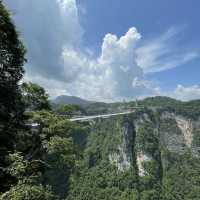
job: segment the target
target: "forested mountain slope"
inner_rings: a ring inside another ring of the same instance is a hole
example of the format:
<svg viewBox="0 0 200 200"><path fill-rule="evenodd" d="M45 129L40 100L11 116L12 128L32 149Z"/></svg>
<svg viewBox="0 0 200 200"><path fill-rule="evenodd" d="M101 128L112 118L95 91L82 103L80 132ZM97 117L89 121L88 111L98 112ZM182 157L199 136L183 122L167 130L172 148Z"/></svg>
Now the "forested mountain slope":
<svg viewBox="0 0 200 200"><path fill-rule="evenodd" d="M159 199L172 200L183 199L187 200L192 199L200 199L200 167L200 118L195 114L191 119L192 113L186 113L183 106L185 115L173 112L167 106L160 109L139 109L136 113L125 116L114 117L107 119L101 119L91 122L90 128L90 133L87 139L87 144L84 151L84 155L77 174L73 175L73 185L72 183L69 199L101 199L124 200L132 199L151 200ZM159 98L153 98L151 104ZM185 103L186 107L190 104Z"/></svg>
<svg viewBox="0 0 200 200"><path fill-rule="evenodd" d="M8 11L0 0L0 105L0 200L134 200L200 200L200 101L181 102L167 97L159 97L149 98L136 102L105 104L107 103L94 103L83 109L78 106L63 105L56 110L51 108L48 95L42 87L33 83L21 83L24 73L23 66L26 60L25 55L25 50ZM110 113L123 110L133 109L137 109L134 113L121 116L114 116L104 119L97 119L86 122L75 123L68 120L75 115L84 114L84 115Z"/></svg>
<svg viewBox="0 0 200 200"><path fill-rule="evenodd" d="M56 97L53 101L52 99L52 103L62 105L69 104L73 105L77 105L85 107L92 103L93 102L83 99L82 99L78 97L72 96L63 95Z"/></svg>

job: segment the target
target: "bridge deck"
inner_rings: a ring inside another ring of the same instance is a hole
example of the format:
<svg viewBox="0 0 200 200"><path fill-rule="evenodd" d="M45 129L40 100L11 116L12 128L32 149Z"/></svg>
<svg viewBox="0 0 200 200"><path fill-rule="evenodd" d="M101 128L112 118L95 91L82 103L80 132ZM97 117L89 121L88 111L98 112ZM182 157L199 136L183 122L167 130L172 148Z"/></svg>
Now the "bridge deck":
<svg viewBox="0 0 200 200"><path fill-rule="evenodd" d="M129 111L117 113L106 114L100 115L86 116L75 118L71 118L70 121L86 121L99 118L108 118L112 116L124 115L133 113L136 111L134 110L130 111Z"/></svg>

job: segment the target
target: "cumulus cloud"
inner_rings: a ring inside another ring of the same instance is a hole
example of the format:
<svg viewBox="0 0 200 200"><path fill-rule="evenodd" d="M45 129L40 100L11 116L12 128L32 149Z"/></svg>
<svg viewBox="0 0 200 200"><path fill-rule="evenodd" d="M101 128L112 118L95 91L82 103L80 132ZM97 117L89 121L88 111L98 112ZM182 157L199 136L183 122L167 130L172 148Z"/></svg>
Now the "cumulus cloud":
<svg viewBox="0 0 200 200"><path fill-rule="evenodd" d="M200 86L198 85L194 85L186 87L182 85L178 85L175 89L174 91L169 94L168 95L174 98L186 101L194 99L200 99Z"/></svg>
<svg viewBox="0 0 200 200"><path fill-rule="evenodd" d="M6 3L10 9L14 12L14 19L20 32L23 39L28 50L27 56L28 58L28 63L26 69L27 74L31 74L32 76L40 74L40 75L54 79L60 79L67 81L66 77L62 75L64 70L61 55L64 47L68 46L69 47L78 48L81 43L83 32L83 30L79 23L78 12L75 0L33 0L29 1L25 0L7 0Z"/></svg>
<svg viewBox="0 0 200 200"><path fill-rule="evenodd" d="M133 84L136 79L138 83L144 81L143 70L137 64L135 58L136 47L141 38L140 34L135 27L130 28L123 36L118 38L115 34L106 34L103 40L100 56L92 57L93 53L86 53L91 51L84 48L81 44L83 37L83 29L80 25L79 20L77 4L75 0L38 0L30 1L24 0L16 1L8 0L7 5L16 13L14 16L15 21L21 31L24 40L28 50L28 63L26 67L26 74L25 79L38 83L45 87L52 96L63 93L80 96L88 99L112 101L117 99L128 98L146 93L150 94L155 91L145 85Z"/></svg>
<svg viewBox="0 0 200 200"><path fill-rule="evenodd" d="M177 53L175 47L173 52L170 43L177 33L177 31L172 29L157 39L145 42L141 46L141 35L135 27L131 27L123 36L118 36L112 33L106 34L102 42L100 55L94 57L95 53L89 49L85 49L82 43L84 31L79 22L79 17L78 8L82 8L81 12L87 12L81 6L77 6L76 0L36 0L32 1L22 0L7 0L7 4L11 10L15 12L14 19L20 31L28 51L28 62L26 66L26 74L24 80L35 82L43 86L49 93L53 97L65 94L79 96L88 99L95 100L112 101L125 99L138 98L149 96L162 95L161 90L157 84L145 78L145 73L160 71L175 67L187 62L197 57L197 53L192 51L188 53L182 52ZM179 85L178 89L167 95L172 95L181 94ZM184 92L189 94L189 88L183 88ZM198 86L194 86L193 90L198 90ZM186 99L186 96L181 97Z"/></svg>
<svg viewBox="0 0 200 200"><path fill-rule="evenodd" d="M142 45L138 48L136 53L137 55L137 64L143 69L144 73L151 73L158 72L166 70L177 67L186 63L198 57L199 56L197 52L193 50L180 50L175 44L174 39L177 39L177 35L183 30L180 28L170 28L168 31L159 37L158 38L147 41Z"/></svg>
<svg viewBox="0 0 200 200"><path fill-rule="evenodd" d="M135 52L138 41L142 38L135 27L131 27L123 36L119 38L115 35L110 33L105 35L103 41L101 50L101 54L96 58L91 59L86 55L81 52L78 52L68 48L64 49L62 56L65 64L66 75L71 81L69 85L69 90L73 95L78 94L81 96L88 96L92 99L96 100L98 99L110 101L118 99L126 98L130 98L137 95L141 95L141 93L147 92L152 93L152 88L148 87L142 88L140 84L140 86L132 84L136 77L138 82L144 82L143 72L141 68L136 64L135 59Z"/></svg>

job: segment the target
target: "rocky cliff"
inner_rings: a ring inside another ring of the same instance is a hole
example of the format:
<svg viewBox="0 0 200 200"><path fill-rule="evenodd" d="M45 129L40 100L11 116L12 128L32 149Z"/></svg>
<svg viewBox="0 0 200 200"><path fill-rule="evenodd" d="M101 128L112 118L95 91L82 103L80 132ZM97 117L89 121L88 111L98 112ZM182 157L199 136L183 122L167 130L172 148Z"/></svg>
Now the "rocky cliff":
<svg viewBox="0 0 200 200"><path fill-rule="evenodd" d="M146 200L149 199L155 200L164 199L168 200L179 199L200 199L200 170L199 166L200 162L200 120L197 118L193 119L167 109L163 110L155 109L141 109L136 112L126 116L114 117L106 119L99 119L90 124L90 132L88 135L85 150L81 161L79 174L73 175L73 186L71 192L70 199L99 199L119 200L130 199Z"/></svg>

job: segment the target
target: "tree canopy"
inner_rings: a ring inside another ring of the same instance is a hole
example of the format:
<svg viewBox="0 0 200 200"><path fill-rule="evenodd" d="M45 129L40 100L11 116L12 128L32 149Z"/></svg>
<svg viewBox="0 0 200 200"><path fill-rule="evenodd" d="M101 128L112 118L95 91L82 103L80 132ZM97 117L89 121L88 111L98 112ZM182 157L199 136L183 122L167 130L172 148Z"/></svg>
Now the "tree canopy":
<svg viewBox="0 0 200 200"><path fill-rule="evenodd" d="M51 107L48 99L48 95L42 87L34 83L28 82L30 83L23 83L21 86L22 93L23 97L23 100L25 104L26 108L27 109L31 111L42 110L42 109L49 110L50 110Z"/></svg>
<svg viewBox="0 0 200 200"><path fill-rule="evenodd" d="M22 123L23 113L24 109L19 88L18 83L22 77L24 72L23 67L25 60L25 49L19 37L18 33L14 24L12 21L9 13L6 9L0 0L0 186L0 192L6 190L8 187L8 182L11 181L9 177L5 172L4 168L6 165L6 156L9 152L14 150L14 144L15 140L18 130Z"/></svg>

